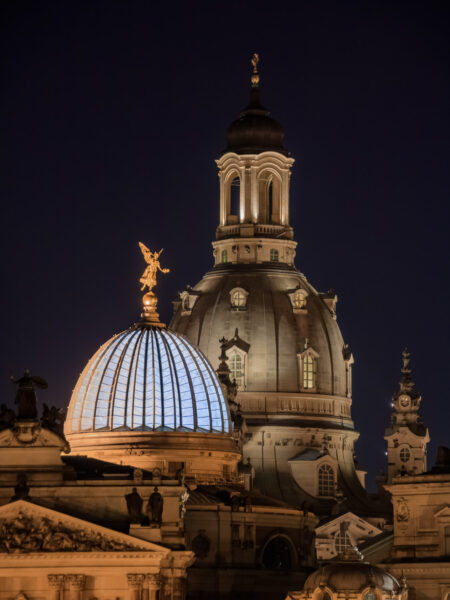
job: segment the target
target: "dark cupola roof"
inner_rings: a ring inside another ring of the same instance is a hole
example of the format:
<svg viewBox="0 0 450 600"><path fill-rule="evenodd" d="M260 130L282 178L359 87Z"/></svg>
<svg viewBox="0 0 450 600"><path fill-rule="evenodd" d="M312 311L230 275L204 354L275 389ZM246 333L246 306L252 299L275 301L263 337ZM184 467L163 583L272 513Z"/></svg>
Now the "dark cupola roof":
<svg viewBox="0 0 450 600"><path fill-rule="evenodd" d="M275 151L287 156L290 154L283 145L283 140L284 134L282 126L274 119L270 116L270 112L261 104L260 99L259 76L257 65L259 61L258 55L254 54L252 61L253 66L252 85L249 104L241 113L238 119L232 122L227 131L227 145L222 154L229 152L234 152L238 154L257 154L266 151Z"/></svg>

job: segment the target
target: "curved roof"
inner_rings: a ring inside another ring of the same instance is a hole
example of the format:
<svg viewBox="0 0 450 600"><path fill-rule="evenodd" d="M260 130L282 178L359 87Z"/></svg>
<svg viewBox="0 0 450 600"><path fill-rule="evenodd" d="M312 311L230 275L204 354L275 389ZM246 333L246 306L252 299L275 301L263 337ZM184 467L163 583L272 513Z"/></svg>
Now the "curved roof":
<svg viewBox="0 0 450 600"><path fill-rule="evenodd" d="M176 312L171 323L172 329L186 336L201 348L211 362L220 354L220 339L226 337L232 344L237 328L239 338L244 341L249 349L247 353L245 392L281 392L300 393L299 354L304 350L306 342L318 355L315 393L345 397L347 393L346 365L343 352L344 342L337 321L323 298L295 268L283 267L272 268L264 265L221 265L206 274L194 288L197 299L191 311L187 312L180 307ZM233 310L230 304L230 291L237 287L243 288L248 294L245 310ZM303 314L299 316L294 312L290 295L297 290L304 290L306 294L306 306ZM233 349L229 348L229 357Z"/></svg>
<svg viewBox="0 0 450 600"><path fill-rule="evenodd" d="M65 434L104 431L186 431L210 433L229 433L231 428L228 409L217 377L205 356L183 336L159 327L153 327L141 323L111 338L97 351L88 363L79 378L71 398L65 425Z"/></svg>
<svg viewBox="0 0 450 600"><path fill-rule="evenodd" d="M350 560L343 558L322 567L308 576L304 585L304 591L313 592L319 589L323 590L326 586L337 592L344 591L362 592L366 587L372 586L384 592L389 592L398 594L401 590L401 586L395 578L386 571L367 562L353 558Z"/></svg>
<svg viewBox="0 0 450 600"><path fill-rule="evenodd" d="M232 122L228 128L227 133L227 145L223 153L232 152L239 154L257 154L266 151L275 151L285 155L289 154L283 144L283 140L284 134L282 126L274 119L270 116L270 112L260 103L259 88L256 87L251 90L249 105L241 113L238 119Z"/></svg>

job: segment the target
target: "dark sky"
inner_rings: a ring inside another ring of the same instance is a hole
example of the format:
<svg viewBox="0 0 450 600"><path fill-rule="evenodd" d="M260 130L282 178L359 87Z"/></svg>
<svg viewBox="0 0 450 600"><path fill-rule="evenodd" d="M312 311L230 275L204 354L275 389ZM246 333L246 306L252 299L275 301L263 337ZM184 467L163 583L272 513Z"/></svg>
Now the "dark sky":
<svg viewBox="0 0 450 600"><path fill-rule="evenodd" d="M373 2L165 2L133 1L23 2L2 2L1 29L1 133L3 154L1 179L2 331L0 366L1 401L12 402L14 390L7 378L28 368L49 380L49 389L40 396L41 401L66 407L78 374L102 342L134 322L140 310L138 279L144 266L137 242L142 239L154 249L165 248L163 264L172 270L158 285L160 313L168 321L175 292L196 283L212 264L210 246L218 220L218 179L214 160L224 147L226 127L247 103L251 53L261 53L262 99L286 130L285 143L295 159L292 181L292 215L298 247L297 266L319 290L337 289L339 325L355 356L353 414L361 438L356 447L361 463L370 469L371 478L385 463L383 433L388 421L390 398L398 383L401 351L406 344L412 352L414 378L423 396L423 415L431 433L431 461L438 445L450 445L448 376L450 320L449 245L449 2Z"/></svg>

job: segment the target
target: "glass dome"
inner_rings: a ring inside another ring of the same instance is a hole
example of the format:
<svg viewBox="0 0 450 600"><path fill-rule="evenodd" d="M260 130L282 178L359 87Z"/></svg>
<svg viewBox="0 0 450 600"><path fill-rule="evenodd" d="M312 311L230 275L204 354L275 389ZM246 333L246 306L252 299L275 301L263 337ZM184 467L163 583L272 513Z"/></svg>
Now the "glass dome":
<svg viewBox="0 0 450 600"><path fill-rule="evenodd" d="M183 336L159 327L153 327L140 324L115 336L105 343L90 360L79 378L71 398L64 433L69 434L103 431L178 431L228 434L231 430L228 409L217 377L206 357Z"/></svg>

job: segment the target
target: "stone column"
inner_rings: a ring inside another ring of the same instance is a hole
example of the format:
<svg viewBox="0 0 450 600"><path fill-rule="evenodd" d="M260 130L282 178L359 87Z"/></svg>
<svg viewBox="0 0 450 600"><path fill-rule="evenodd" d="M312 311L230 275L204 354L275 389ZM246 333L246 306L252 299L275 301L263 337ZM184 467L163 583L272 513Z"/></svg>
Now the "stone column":
<svg viewBox="0 0 450 600"><path fill-rule="evenodd" d="M82 600L84 587L85 587L86 579L85 575L79 574L75 574L73 575L69 575L67 579L68 579L70 586L70 600Z"/></svg>
<svg viewBox="0 0 450 600"><path fill-rule="evenodd" d="M129 593L129 600L140 600L140 594L145 577L143 574L127 574L127 578Z"/></svg>
<svg viewBox="0 0 450 600"><path fill-rule="evenodd" d="M61 600L61 589L63 588L64 580L64 575L60 574L47 574L48 582L49 586L51 590L51 600Z"/></svg>
<svg viewBox="0 0 450 600"><path fill-rule="evenodd" d="M161 587L161 579L159 574L148 574L147 577L149 594L148 599L144 596L143 600L158 600L158 593Z"/></svg>

